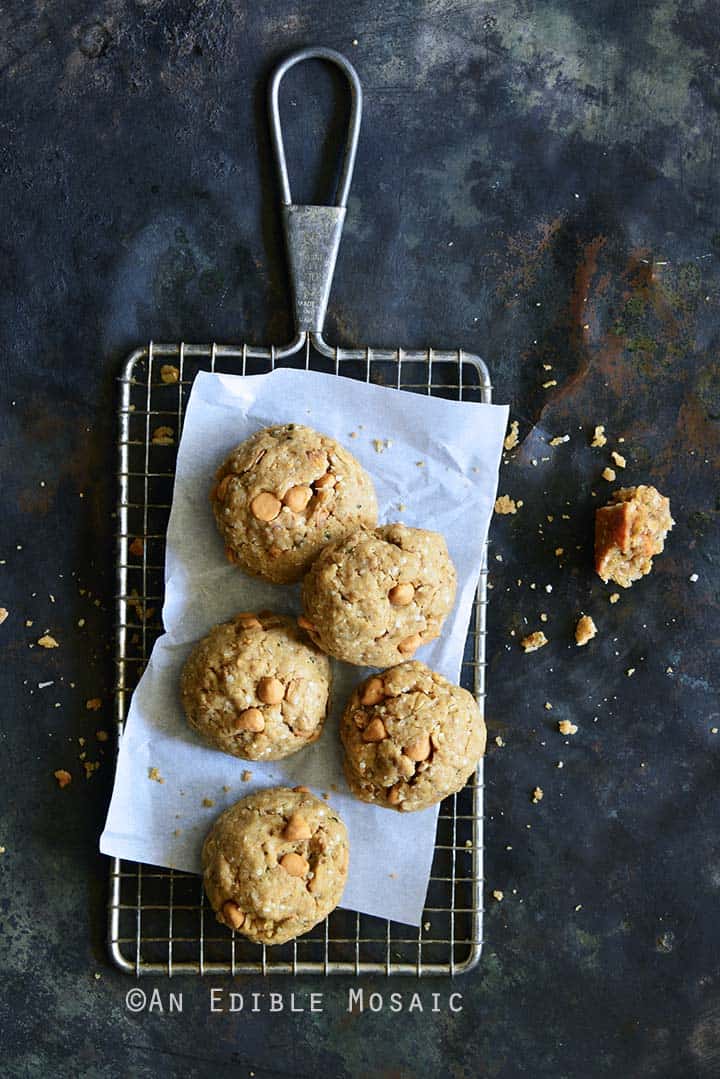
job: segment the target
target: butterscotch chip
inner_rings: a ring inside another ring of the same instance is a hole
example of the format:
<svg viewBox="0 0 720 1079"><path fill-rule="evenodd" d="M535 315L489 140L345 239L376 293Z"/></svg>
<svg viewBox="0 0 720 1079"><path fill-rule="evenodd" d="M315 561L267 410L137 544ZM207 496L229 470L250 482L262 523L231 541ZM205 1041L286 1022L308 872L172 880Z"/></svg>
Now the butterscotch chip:
<svg viewBox="0 0 720 1079"><path fill-rule="evenodd" d="M374 526L377 518L377 506L373 483L357 460L339 442L307 427L295 423L262 429L235 449L217 471L217 484L211 494L214 515L225 544L233 553L234 563L250 573L278 583L291 583L301 578L325 544L345 536L360 525Z"/></svg>
<svg viewBox="0 0 720 1079"><path fill-rule="evenodd" d="M72 775L66 770L62 769L54 770L54 777L56 778L58 785L61 789L69 785L72 781Z"/></svg>
<svg viewBox="0 0 720 1079"><path fill-rule="evenodd" d="M582 615L576 626L575 633L575 641L578 646L585 646L597 633L597 628L592 618L587 615Z"/></svg>
<svg viewBox="0 0 720 1079"><path fill-rule="evenodd" d="M521 646L526 653L533 652L543 647L548 643L548 639L542 631L535 631L521 640Z"/></svg>
<svg viewBox="0 0 720 1079"><path fill-rule="evenodd" d="M219 921L254 941L270 944L280 944L310 930L338 905L346 882L348 865L348 842L346 829L339 817L328 805L308 792L276 787L253 794L236 803L217 819L203 845L202 860L204 883L209 902ZM288 824L295 820L305 822L307 835L287 836Z"/></svg>
<svg viewBox="0 0 720 1079"><path fill-rule="evenodd" d="M652 569L653 557L663 551L665 539L674 523L670 514L669 500L651 486L641 486L616 490L609 505L597 509L595 520L595 569L604 582L612 581L626 589Z"/></svg>
<svg viewBox="0 0 720 1079"><path fill-rule="evenodd" d="M388 597L391 603L395 606L405 606L412 602L415 591L414 586L410 583L401 583L393 587L389 590Z"/></svg>
<svg viewBox="0 0 720 1079"><path fill-rule="evenodd" d="M370 678L365 682L360 695L360 703L363 705L374 705L380 702L385 697L383 682L380 677L375 676Z"/></svg>
<svg viewBox="0 0 720 1079"><path fill-rule="evenodd" d="M485 750L486 729L475 699L465 690L455 686L420 662L410 661L386 670L383 675L384 696L374 704L362 703L370 679L356 688L346 705L340 724L340 733L345 752L344 770L351 792L361 800L400 811L420 810L434 804L461 788L472 773ZM367 717L366 726L359 726L355 720L359 710ZM367 737L370 730L377 731L382 737Z"/></svg>
<svg viewBox="0 0 720 1079"><path fill-rule="evenodd" d="M290 818L283 833L283 838L290 840L308 839L312 836L312 831L307 821L299 812L294 812Z"/></svg>
<svg viewBox="0 0 720 1079"><path fill-rule="evenodd" d="M305 614L314 627L314 640L327 653L347 662L367 666L388 667L409 657L415 649L437 637L455 599L456 575L443 537L437 533L392 523L373 530L363 528L325 547L313 564L303 583L302 595ZM405 603L394 602L396 587ZM412 596L402 586L412 584Z"/></svg>
<svg viewBox="0 0 720 1079"><path fill-rule="evenodd" d="M206 741L224 752L249 760L275 760L289 755L315 741L321 734L327 712L331 667L326 656L308 640L290 617L261 612L261 617L245 612L231 621L215 627L192 651L184 667L181 679L181 698L188 722Z"/></svg>

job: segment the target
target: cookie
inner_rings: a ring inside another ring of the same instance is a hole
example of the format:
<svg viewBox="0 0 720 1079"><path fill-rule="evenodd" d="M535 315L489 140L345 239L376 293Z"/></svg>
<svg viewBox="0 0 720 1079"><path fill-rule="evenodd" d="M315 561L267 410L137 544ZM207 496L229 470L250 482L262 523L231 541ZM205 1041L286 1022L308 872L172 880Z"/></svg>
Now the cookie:
<svg viewBox="0 0 720 1079"><path fill-rule="evenodd" d="M612 500L608 505L597 509L595 521L595 569L604 582L613 581L625 589L652 570L654 556L663 551L665 538L674 523L670 514L669 500L660 494L654 486L641 486L619 489L613 493Z"/></svg>
<svg viewBox="0 0 720 1079"><path fill-rule="evenodd" d="M347 781L352 793L361 800L400 811L423 810L462 788L484 753L486 744L486 727L477 703L472 695L418 661L410 661L368 678L353 692L341 719L340 732L345 751L344 768Z"/></svg>
<svg viewBox="0 0 720 1079"><path fill-rule="evenodd" d="M353 664L386 667L412 658L417 648L435 639L454 603L457 577L441 534L393 523L373 530L361 529L325 547L313 564L303 583L302 593L304 614L301 624L324 652Z"/></svg>
<svg viewBox="0 0 720 1079"><path fill-rule="evenodd" d="M211 493L212 508L229 560L251 574L278 583L297 582L325 544L344 536L361 525L374 526L377 520L377 501L372 481L355 457L336 441L308 427L296 424L263 428L233 450L219 469Z"/></svg>
<svg viewBox="0 0 720 1079"><path fill-rule="evenodd" d="M328 658L308 640L291 618L266 612L239 614L230 622L215 626L196 646L185 663L181 678L181 699L188 723L210 744L226 753L248 760L274 760L288 756L319 738L326 717L331 674Z"/></svg>
<svg viewBox="0 0 720 1079"><path fill-rule="evenodd" d="M330 913L339 903L346 883L349 860L349 846L345 825L331 807L310 793L300 789L272 788L253 794L234 804L216 820L203 845L202 860L205 891L219 922L241 933L252 941L268 944L280 944L308 931Z"/></svg>

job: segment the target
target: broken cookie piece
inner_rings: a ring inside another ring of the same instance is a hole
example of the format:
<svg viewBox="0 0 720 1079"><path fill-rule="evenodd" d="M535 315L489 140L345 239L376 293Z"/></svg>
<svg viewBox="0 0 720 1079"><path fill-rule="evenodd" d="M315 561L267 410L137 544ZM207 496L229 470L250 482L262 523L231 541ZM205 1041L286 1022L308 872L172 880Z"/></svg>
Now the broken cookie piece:
<svg viewBox="0 0 720 1079"><path fill-rule="evenodd" d="M522 639L520 643L525 653L533 652L541 648L547 644L548 640L542 631L535 631Z"/></svg>
<svg viewBox="0 0 720 1079"><path fill-rule="evenodd" d="M597 633L597 628L592 618L588 615L582 615L578 622L575 631L575 641L578 646L585 646Z"/></svg>
<svg viewBox="0 0 720 1079"><path fill-rule="evenodd" d="M663 551L666 536L674 524L670 511L669 500L651 486L642 485L631 488L622 488L614 492L611 503L596 510L595 531L595 569L605 583L611 580L626 589L652 569L653 557Z"/></svg>

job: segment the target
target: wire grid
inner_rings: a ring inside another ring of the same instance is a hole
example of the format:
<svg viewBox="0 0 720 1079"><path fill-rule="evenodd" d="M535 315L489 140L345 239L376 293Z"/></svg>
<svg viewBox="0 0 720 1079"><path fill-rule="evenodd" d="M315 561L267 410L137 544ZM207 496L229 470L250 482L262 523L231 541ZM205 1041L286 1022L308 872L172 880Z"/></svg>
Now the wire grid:
<svg viewBox="0 0 720 1079"><path fill-rule="evenodd" d="M419 929L339 908L307 934L284 945L267 948L219 926L206 900L201 879L191 874L112 859L110 879L109 944L112 961L125 972L136 974L317 974L452 975L469 970L480 959L482 943L483 827L483 762L464 789L441 804L426 904ZM131 354L120 378L116 722L120 738L131 696L160 633L166 530L171 503L177 447L186 404L195 376L201 370L240 374L262 374L279 365L323 371L414 392L461 400L490 402L492 390L486 366L478 357L462 352L327 349L328 355L315 352L308 339L298 354L280 359L276 351L222 345L152 344ZM463 659L461 682L483 704L485 693L485 652L487 572L483 565ZM161 367L170 363L180 372L177 382L163 381ZM172 427L172 443L157 443L157 427Z"/></svg>

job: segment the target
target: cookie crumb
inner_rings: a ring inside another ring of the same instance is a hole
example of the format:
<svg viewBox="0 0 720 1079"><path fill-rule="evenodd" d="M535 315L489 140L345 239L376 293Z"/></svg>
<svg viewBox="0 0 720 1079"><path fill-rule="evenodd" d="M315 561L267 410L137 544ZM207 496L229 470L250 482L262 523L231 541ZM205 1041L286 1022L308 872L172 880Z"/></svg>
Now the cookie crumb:
<svg viewBox="0 0 720 1079"><path fill-rule="evenodd" d="M372 443L376 453L380 454L384 452L385 446L381 439L374 439Z"/></svg>
<svg viewBox="0 0 720 1079"><path fill-rule="evenodd" d="M509 495L501 495L496 500L494 508L495 512L500 515L504 515L515 514L517 509L517 503Z"/></svg>
<svg viewBox="0 0 720 1079"><path fill-rule="evenodd" d="M570 436L566 434L562 436L557 436L553 438L549 441L549 446L555 447L560 445L570 440Z"/></svg>
<svg viewBox="0 0 720 1079"><path fill-rule="evenodd" d="M601 474L604 479L609 482L613 482L616 478L616 474L614 470L610 467L606 467Z"/></svg>
<svg viewBox="0 0 720 1079"><path fill-rule="evenodd" d="M244 770L241 775L242 782L249 782L252 777L252 772L248 770Z"/></svg>
<svg viewBox="0 0 720 1079"><path fill-rule="evenodd" d="M548 619L548 614L544 612L540 614L540 621L544 623L547 623Z"/></svg>
<svg viewBox="0 0 720 1079"><path fill-rule="evenodd" d="M544 705L545 710L552 710L553 706L551 702L547 701L546 701Z"/></svg>
<svg viewBox="0 0 720 1079"><path fill-rule="evenodd" d="M547 644L548 640L542 631L535 631L520 641L520 643L525 653L534 652Z"/></svg>
<svg viewBox="0 0 720 1079"><path fill-rule="evenodd" d="M537 785L532 792L532 800L533 804L537 804L543 799L544 795L544 791Z"/></svg>
<svg viewBox="0 0 720 1079"><path fill-rule="evenodd" d="M157 767L149 767L148 770L148 778L153 781L157 782L161 784L165 782L161 775Z"/></svg>
<svg viewBox="0 0 720 1079"><path fill-rule="evenodd" d="M101 698L92 698L86 701L86 710L97 711L101 708L102 704Z"/></svg>
<svg viewBox="0 0 720 1079"><path fill-rule="evenodd" d="M501 736L498 734L495 738L495 742L498 747L502 747L506 744L505 743Z"/></svg>
<svg viewBox="0 0 720 1079"><path fill-rule="evenodd" d="M37 644L46 649L53 649L59 647L59 644L55 638L49 634L46 634L38 639Z"/></svg>
<svg viewBox="0 0 720 1079"><path fill-rule="evenodd" d="M612 593L609 597L609 600L610 604L614 604L618 602L620 598L620 597L619 593L615 592L616 593Z"/></svg>
<svg viewBox="0 0 720 1079"><path fill-rule="evenodd" d="M711 729L711 733L715 735L716 734L718 733L718 727L712 727Z"/></svg>
<svg viewBox="0 0 720 1079"><path fill-rule="evenodd" d="M100 767L100 761L89 761L83 760L83 766L85 771L85 775L86 779L89 779L93 773L97 771Z"/></svg>
<svg viewBox="0 0 720 1079"><path fill-rule="evenodd" d="M0 607L0 625L8 618L9 614L8 610L4 607Z"/></svg>
<svg viewBox="0 0 720 1079"><path fill-rule="evenodd" d="M584 646L597 635L597 628L591 616L587 615L582 615L578 622L575 631L575 640L577 646Z"/></svg>
<svg viewBox="0 0 720 1079"><path fill-rule="evenodd" d="M53 775L57 781L59 787L62 789L68 786L72 781L72 775L66 769L59 769L54 771Z"/></svg>
<svg viewBox="0 0 720 1079"><path fill-rule="evenodd" d="M611 453L611 457L614 463L618 468L623 469L626 467L626 458L617 452L614 449Z"/></svg>
<svg viewBox="0 0 720 1079"><path fill-rule="evenodd" d="M546 389L557 386L557 380L553 379L547 381L542 384L542 388Z"/></svg>
<svg viewBox="0 0 720 1079"><path fill-rule="evenodd" d="M558 722L558 730L563 735L573 735L577 733L578 727L569 720L562 720Z"/></svg>
<svg viewBox="0 0 720 1079"><path fill-rule="evenodd" d="M493 898L498 902L501 902L504 898L504 892L499 889L495 889L492 893Z"/></svg>
<svg viewBox="0 0 720 1079"><path fill-rule="evenodd" d="M504 440L504 449L509 452L519 444L519 426L518 421L514 420L510 424L508 432Z"/></svg>
<svg viewBox="0 0 720 1079"><path fill-rule="evenodd" d="M161 367L160 373L161 381L166 384L173 384L178 382L180 375L179 369L175 366L170 364L166 364Z"/></svg>
<svg viewBox="0 0 720 1079"><path fill-rule="evenodd" d="M629 677L633 677L631 676L635 674L636 668L632 667L634 668L628 668L626 671L626 675Z"/></svg>
<svg viewBox="0 0 720 1079"><path fill-rule="evenodd" d="M605 435L605 425L597 425L594 429L592 441L590 443L591 448L601 448L607 443L607 439Z"/></svg>
<svg viewBox="0 0 720 1079"><path fill-rule="evenodd" d="M144 553L144 540L139 537L135 537L129 546L129 553L135 557L142 557Z"/></svg>
<svg viewBox="0 0 720 1079"><path fill-rule="evenodd" d="M168 446L174 444L174 431L172 427L166 426L158 426L153 432L151 442L156 445Z"/></svg>
<svg viewBox="0 0 720 1079"><path fill-rule="evenodd" d="M222 788L223 792L227 793L231 790L230 786L226 785L223 785Z"/></svg>
<svg viewBox="0 0 720 1079"><path fill-rule="evenodd" d="M100 742L107 742L109 738L109 735L107 731L102 729L96 731L96 739Z"/></svg>
<svg viewBox="0 0 720 1079"><path fill-rule="evenodd" d="M210 808L214 807L215 803L213 799L212 799L206 797L202 799L202 803L203 807Z"/></svg>

